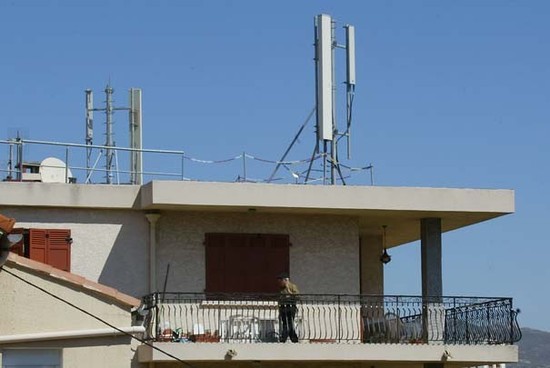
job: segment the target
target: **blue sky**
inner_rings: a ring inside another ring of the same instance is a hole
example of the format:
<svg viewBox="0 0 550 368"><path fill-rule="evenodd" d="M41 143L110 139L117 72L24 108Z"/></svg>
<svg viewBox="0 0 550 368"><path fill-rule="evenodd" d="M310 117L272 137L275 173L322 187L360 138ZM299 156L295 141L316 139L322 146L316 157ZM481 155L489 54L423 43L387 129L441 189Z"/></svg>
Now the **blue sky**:
<svg viewBox="0 0 550 368"><path fill-rule="evenodd" d="M17 131L29 139L84 143L84 89L93 88L97 108L103 99L102 91L110 77L118 106L126 104L128 87L143 88L145 148L184 150L190 156L203 159L221 159L238 156L241 152L273 160L278 159L314 105L314 83L312 37L313 16L328 12L342 25L348 23L356 26L357 74L351 165L374 164L376 185L515 189L516 193L516 214L444 235L444 292L448 295L511 296L522 311L520 324L550 331L550 317L545 307L550 304L547 227L550 222L549 176L550 98L550 3L546 1L358 1L8 1L0 1L0 139L12 138ZM393 260L387 267L387 293L420 294L420 245L412 244L392 250ZM243 170L241 161L223 165L187 165L186 175L195 179L232 181ZM313 124L309 125L289 158L300 159L310 156L314 145ZM127 119L117 112L115 129L117 145L127 146ZM249 162L249 176L266 177L272 166ZM180 162L150 158L160 169L177 170ZM96 143L103 143L103 117L96 115ZM355 175L352 184L369 184L367 173ZM29 148L26 154L36 160L43 159L41 150ZM344 80L343 57L339 55L339 82ZM5 148L0 157L5 166Z"/></svg>

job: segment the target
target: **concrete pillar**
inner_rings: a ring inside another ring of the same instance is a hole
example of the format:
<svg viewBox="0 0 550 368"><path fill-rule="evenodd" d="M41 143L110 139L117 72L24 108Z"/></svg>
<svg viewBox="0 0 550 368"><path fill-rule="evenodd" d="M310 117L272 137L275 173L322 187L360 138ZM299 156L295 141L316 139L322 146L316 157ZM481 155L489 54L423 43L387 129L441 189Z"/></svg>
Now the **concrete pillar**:
<svg viewBox="0 0 550 368"><path fill-rule="evenodd" d="M383 295L384 291L384 281L383 264L380 260L380 256L383 251L382 235L365 235L360 237L360 294L379 295Z"/></svg>
<svg viewBox="0 0 550 368"><path fill-rule="evenodd" d="M442 296L442 262L441 239L441 218L425 218L421 220L421 257L422 279L422 296Z"/></svg>
<svg viewBox="0 0 550 368"><path fill-rule="evenodd" d="M157 291L156 270L156 233L156 226L157 222L161 215L157 213L149 213L145 215L150 224L149 231L150 238L149 241L149 293L153 293Z"/></svg>
<svg viewBox="0 0 550 368"><path fill-rule="evenodd" d="M425 218L421 220L421 246L422 280L423 312L423 338L428 342L432 341L440 342L444 340L444 334L445 316L444 307L442 303L442 262L441 239L441 218ZM427 368L439 368L444 366L439 364L431 365L423 365Z"/></svg>

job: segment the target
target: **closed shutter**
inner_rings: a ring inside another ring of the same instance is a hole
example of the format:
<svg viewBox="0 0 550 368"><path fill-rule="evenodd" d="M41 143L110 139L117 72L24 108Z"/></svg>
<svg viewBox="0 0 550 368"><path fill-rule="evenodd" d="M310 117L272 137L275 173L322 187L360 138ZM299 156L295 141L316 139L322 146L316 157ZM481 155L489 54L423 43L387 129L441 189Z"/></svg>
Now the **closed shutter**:
<svg viewBox="0 0 550 368"><path fill-rule="evenodd" d="M47 263L52 266L65 271L70 272L70 260L71 256L70 249L70 230L58 229L53 229L48 231L48 242Z"/></svg>
<svg viewBox="0 0 550 368"><path fill-rule="evenodd" d="M289 271L289 236L281 234L228 234L210 233L205 235L206 255L206 292L213 292L273 293L278 291L278 285L275 278L281 273Z"/></svg>
<svg viewBox="0 0 550 368"><path fill-rule="evenodd" d="M65 271L70 272L70 260L71 256L70 249L70 230L62 229L29 229L29 258L52 266Z"/></svg>
<svg viewBox="0 0 550 368"><path fill-rule="evenodd" d="M213 292L222 292L225 288L224 276L225 272L225 237L221 234L206 234L205 244L206 246L205 253L206 283L206 291Z"/></svg>
<svg viewBox="0 0 550 368"><path fill-rule="evenodd" d="M47 263L47 230L41 229L29 229L29 258L38 262Z"/></svg>

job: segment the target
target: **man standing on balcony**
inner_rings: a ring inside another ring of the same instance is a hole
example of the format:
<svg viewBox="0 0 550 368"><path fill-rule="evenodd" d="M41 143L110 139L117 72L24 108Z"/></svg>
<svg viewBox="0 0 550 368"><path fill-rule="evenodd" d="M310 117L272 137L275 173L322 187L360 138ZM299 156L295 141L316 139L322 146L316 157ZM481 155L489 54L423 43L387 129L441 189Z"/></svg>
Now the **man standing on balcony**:
<svg viewBox="0 0 550 368"><path fill-rule="evenodd" d="M294 324L294 319L297 311L296 300L296 295L299 294L299 290L295 284L291 283L288 274L284 273L277 277L279 283L281 296L279 300L279 318L281 329L280 339L279 341L284 343L289 336L293 343L298 343L298 337L295 331Z"/></svg>

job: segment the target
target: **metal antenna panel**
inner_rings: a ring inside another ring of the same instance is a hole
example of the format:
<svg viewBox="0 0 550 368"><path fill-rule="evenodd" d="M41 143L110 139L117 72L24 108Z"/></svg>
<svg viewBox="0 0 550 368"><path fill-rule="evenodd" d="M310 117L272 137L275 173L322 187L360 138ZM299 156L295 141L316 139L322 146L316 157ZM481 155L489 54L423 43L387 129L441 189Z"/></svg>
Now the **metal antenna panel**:
<svg viewBox="0 0 550 368"><path fill-rule="evenodd" d="M316 111L317 125L317 135L316 148L320 149L320 154L324 156L323 168L323 183L326 184L327 178L327 172L330 173L330 184L336 184L336 175L339 175L341 182L345 184L338 156L338 142L342 137L347 137L347 156L350 157L350 142L352 115L352 108L356 81L355 60L355 27L351 25L346 25L346 47L340 46L336 41L334 22L330 15L323 14L315 16L314 28L315 40ZM336 79L335 50L339 48L346 48L346 126L343 134L338 128L337 120L338 110L336 104L337 91L336 87L338 83Z"/></svg>

